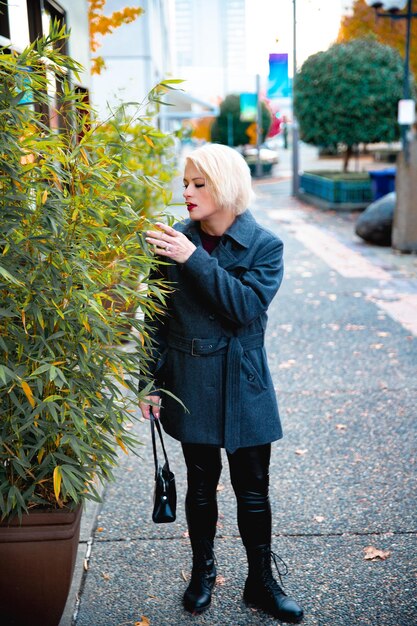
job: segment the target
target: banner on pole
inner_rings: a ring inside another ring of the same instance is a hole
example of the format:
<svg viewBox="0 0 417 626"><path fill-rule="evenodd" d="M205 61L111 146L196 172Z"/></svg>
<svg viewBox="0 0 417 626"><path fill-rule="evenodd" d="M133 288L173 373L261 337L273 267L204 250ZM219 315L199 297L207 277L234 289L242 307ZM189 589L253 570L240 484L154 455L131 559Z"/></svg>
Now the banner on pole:
<svg viewBox="0 0 417 626"><path fill-rule="evenodd" d="M269 55L269 72L268 81L267 98L270 99L290 97L291 93L290 83L288 75L288 53L273 53Z"/></svg>
<svg viewBox="0 0 417 626"><path fill-rule="evenodd" d="M257 116L257 93L240 93L240 121L245 122L252 122L256 120Z"/></svg>

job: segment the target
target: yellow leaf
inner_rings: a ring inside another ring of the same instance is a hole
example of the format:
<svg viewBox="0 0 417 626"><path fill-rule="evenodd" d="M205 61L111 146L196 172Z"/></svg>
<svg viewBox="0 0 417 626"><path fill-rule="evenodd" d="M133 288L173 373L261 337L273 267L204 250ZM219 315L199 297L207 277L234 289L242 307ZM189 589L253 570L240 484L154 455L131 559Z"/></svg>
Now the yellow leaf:
<svg viewBox="0 0 417 626"><path fill-rule="evenodd" d="M38 463L40 464L42 460L45 453L45 449L43 448L41 448L38 453L37 458Z"/></svg>
<svg viewBox="0 0 417 626"><path fill-rule="evenodd" d="M56 466L53 473L53 479L54 491L55 497L58 503L60 502L60 497L59 499L61 488L62 475L61 472L61 466Z"/></svg>
<svg viewBox="0 0 417 626"><path fill-rule="evenodd" d="M117 376L118 375L120 374L120 369L117 368L115 364L108 360L107 359L107 364Z"/></svg>
<svg viewBox="0 0 417 626"><path fill-rule="evenodd" d="M386 551L376 548L373 546L368 546L363 549L363 550L365 554L364 559L374 561L379 559L380 560L385 560L391 555L390 551Z"/></svg>
<svg viewBox="0 0 417 626"><path fill-rule="evenodd" d="M35 402L32 391L30 387L25 381L21 381L21 385L24 392L32 408L34 408L35 404Z"/></svg>
<svg viewBox="0 0 417 626"><path fill-rule="evenodd" d="M150 626L150 622L148 618L144 616L141 616L141 620L135 622L135 626Z"/></svg>
<svg viewBox="0 0 417 626"><path fill-rule="evenodd" d="M87 320L85 318L83 321L84 328L85 327L88 332L91 332L91 328Z"/></svg>
<svg viewBox="0 0 417 626"><path fill-rule="evenodd" d="M80 150L80 154L82 158L82 159L86 165L89 165L88 157L85 150L82 147Z"/></svg>
<svg viewBox="0 0 417 626"><path fill-rule="evenodd" d="M155 148L155 144L153 142L147 135L143 135L143 137L150 147Z"/></svg>
<svg viewBox="0 0 417 626"><path fill-rule="evenodd" d="M128 455L129 453L126 447L122 441L119 437L116 437L116 440L118 444L122 449L125 454Z"/></svg>
<svg viewBox="0 0 417 626"><path fill-rule="evenodd" d="M48 196L48 192L47 189L45 189L42 195L41 199L41 203L44 204L45 204Z"/></svg>

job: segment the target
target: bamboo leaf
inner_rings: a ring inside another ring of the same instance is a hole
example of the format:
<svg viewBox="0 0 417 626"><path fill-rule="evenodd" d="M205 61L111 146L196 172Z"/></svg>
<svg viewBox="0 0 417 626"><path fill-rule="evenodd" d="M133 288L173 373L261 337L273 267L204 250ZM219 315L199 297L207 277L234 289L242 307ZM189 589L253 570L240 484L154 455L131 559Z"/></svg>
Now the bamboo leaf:
<svg viewBox="0 0 417 626"><path fill-rule="evenodd" d="M0 275L4 278L9 282L16 285L23 286L23 283L21 282L6 270L4 267L0 266Z"/></svg>
<svg viewBox="0 0 417 626"><path fill-rule="evenodd" d="M126 455L130 454L129 453L128 450L123 442L120 437L116 437L116 441L117 443L121 448Z"/></svg>
<svg viewBox="0 0 417 626"><path fill-rule="evenodd" d="M53 474L53 480L54 492L56 500L59 504L61 504L60 497L61 487L62 475L61 466L57 465L54 469Z"/></svg>
<svg viewBox="0 0 417 626"><path fill-rule="evenodd" d="M35 406L35 401L33 395L33 393L29 385L25 381L21 381L21 386L32 408L36 407Z"/></svg>
<svg viewBox="0 0 417 626"><path fill-rule="evenodd" d="M144 134L143 137L146 142L150 147L155 148L155 146L154 142L150 139L150 137Z"/></svg>

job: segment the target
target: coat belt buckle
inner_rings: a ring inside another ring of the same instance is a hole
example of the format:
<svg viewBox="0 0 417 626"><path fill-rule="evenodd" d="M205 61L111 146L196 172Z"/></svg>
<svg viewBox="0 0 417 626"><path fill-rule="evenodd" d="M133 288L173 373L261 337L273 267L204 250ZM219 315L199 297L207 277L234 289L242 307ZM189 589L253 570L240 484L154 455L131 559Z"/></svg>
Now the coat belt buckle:
<svg viewBox="0 0 417 626"><path fill-rule="evenodd" d="M191 355L197 357L202 356L194 351L194 342L198 340L197 338L193 338L191 341Z"/></svg>

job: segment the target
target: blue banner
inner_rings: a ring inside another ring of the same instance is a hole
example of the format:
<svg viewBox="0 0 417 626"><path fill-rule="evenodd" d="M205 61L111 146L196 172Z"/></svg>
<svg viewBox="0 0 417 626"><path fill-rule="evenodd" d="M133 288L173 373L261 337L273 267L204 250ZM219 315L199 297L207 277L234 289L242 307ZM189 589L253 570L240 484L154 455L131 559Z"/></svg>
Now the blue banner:
<svg viewBox="0 0 417 626"><path fill-rule="evenodd" d="M288 53L274 53L269 55L269 71L267 95L268 99L291 97L291 89L288 74Z"/></svg>

